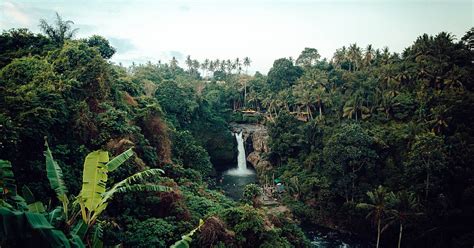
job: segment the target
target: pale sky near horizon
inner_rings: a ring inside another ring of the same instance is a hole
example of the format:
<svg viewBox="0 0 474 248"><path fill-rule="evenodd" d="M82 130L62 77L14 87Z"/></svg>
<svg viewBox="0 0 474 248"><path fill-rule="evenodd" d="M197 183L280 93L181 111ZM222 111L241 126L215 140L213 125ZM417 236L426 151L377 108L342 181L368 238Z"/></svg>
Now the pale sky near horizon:
<svg viewBox="0 0 474 248"><path fill-rule="evenodd" d="M354 43L364 48L368 43L377 48L389 47L391 51L400 52L424 32L433 35L445 30L460 38L474 25L474 9L472 0L415 0L345 0L321 1L301 0L287 1L251 0L237 1L233 0L155 1L147 0L133 1L108 1L10 0L0 0L0 30L25 27L39 33L38 22L42 18L52 22L57 11L65 20L73 20L79 30L77 38L87 37L96 34L106 37L117 50L111 61L130 65L132 61L136 63L168 61L174 56L180 60L180 65L185 68L184 59L188 54L197 60L212 59L232 59L248 56L253 61L249 71L259 71L266 73L276 59L289 56L296 58L305 47L315 47L323 57L330 59L337 48Z"/></svg>

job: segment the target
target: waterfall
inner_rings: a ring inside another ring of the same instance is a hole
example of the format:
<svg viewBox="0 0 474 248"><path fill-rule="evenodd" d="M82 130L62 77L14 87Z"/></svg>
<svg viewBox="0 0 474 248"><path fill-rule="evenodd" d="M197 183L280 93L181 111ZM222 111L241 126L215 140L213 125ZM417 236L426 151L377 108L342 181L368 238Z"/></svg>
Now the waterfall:
<svg viewBox="0 0 474 248"><path fill-rule="evenodd" d="M237 145L238 151L238 166L237 170L239 171L243 171L247 170L246 159L245 149L243 140L242 136L243 132L238 133L240 134L235 134L238 146Z"/></svg>
<svg viewBox="0 0 474 248"><path fill-rule="evenodd" d="M246 159L246 155L245 150L243 138L243 132L241 131L240 133L236 133L234 134L236 138L237 142L238 153L237 162L238 167L234 169L227 171L227 174L237 176L241 176L254 174L254 171L247 169Z"/></svg>

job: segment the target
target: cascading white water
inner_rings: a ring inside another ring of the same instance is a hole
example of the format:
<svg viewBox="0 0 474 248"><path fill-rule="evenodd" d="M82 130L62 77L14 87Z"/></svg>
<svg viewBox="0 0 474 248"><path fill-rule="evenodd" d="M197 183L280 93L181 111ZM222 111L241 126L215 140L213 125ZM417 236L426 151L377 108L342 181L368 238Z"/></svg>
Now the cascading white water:
<svg viewBox="0 0 474 248"><path fill-rule="evenodd" d="M236 138L237 142L238 154L237 163L238 161L238 166L236 169L232 169L228 171L227 172L228 175L241 176L254 174L254 171L251 170L247 168L246 161L246 156L243 138L243 136L242 138L243 132L241 131L240 133L236 133L234 134Z"/></svg>

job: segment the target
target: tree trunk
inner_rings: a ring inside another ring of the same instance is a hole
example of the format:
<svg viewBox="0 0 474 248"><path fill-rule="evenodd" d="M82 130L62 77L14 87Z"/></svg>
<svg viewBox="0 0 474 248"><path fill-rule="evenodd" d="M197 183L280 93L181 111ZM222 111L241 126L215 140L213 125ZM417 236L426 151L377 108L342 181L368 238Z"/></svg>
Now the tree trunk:
<svg viewBox="0 0 474 248"><path fill-rule="evenodd" d="M380 238L380 232L381 220L379 216L377 227L377 241L376 248L379 248Z"/></svg>
<svg viewBox="0 0 474 248"><path fill-rule="evenodd" d="M401 246L402 235L403 229L403 225L404 224L400 223L399 237L398 244L398 248L402 247Z"/></svg>

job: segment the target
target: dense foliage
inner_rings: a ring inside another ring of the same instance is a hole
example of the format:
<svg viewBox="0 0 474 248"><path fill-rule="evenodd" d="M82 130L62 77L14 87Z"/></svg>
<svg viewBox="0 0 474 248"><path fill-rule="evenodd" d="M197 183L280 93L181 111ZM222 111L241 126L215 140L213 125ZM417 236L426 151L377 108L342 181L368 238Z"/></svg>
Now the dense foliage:
<svg viewBox="0 0 474 248"><path fill-rule="evenodd" d="M288 186L286 201L300 217L307 221L341 230L346 230L366 236L382 247L392 247L398 243L415 247L469 247L474 242L472 224L474 220L472 204L472 186L474 182L472 138L474 70L471 32L458 42L449 33L441 33L435 36L422 35L401 54L390 53L388 49L375 50L369 45L365 50L354 44L337 50L331 61L319 60L312 50L305 49L300 57L311 56L312 60L300 59L300 68L289 60L277 60L268 75L267 86L248 93L263 96L256 104L267 109L271 151L268 156L277 166L275 176L281 176Z"/></svg>
<svg viewBox="0 0 474 248"><path fill-rule="evenodd" d="M42 245L59 246L110 246L121 244L127 247L169 247L196 227L200 219L204 220L190 240L186 238L183 242L195 247L201 244L239 246L237 240L243 243L249 231L243 232L224 218L229 209L240 209L238 213L250 216L257 211L266 224L252 227L252 232L258 233L260 243L270 242L276 233L267 226L286 221L282 227L295 232L302 232L294 223L282 217L267 216L264 211L242 206L206 186L214 182L215 171L233 162L236 156L236 145L227 123L232 118L229 106L234 102L224 94L238 94L234 88L203 78L197 69L209 70L210 64L202 68L191 67L186 71L179 67L176 60L166 63L135 65L127 68L108 62L116 51L106 39L97 35L84 39L74 39L73 22L63 20L58 14L55 24L42 20L40 26L46 35L34 34L25 29L3 31L0 37L0 147L2 196L0 210L2 224L0 246L6 247ZM37 200L14 205L20 196L16 194L16 188L26 188ZM232 73L250 65L250 59L246 58L237 67L229 60L233 68L222 72L223 79L234 78ZM106 165L108 154L121 158L124 151L128 159L121 159L122 167ZM278 238L294 246L306 241L304 235L298 237ZM46 167L43 153L45 137L51 146L47 156ZM249 219L239 224L253 226L253 220ZM14 226L29 220L32 226ZM147 183L137 184L143 177L147 177ZM165 173L158 178L156 171ZM135 155L130 158L131 146Z"/></svg>
<svg viewBox="0 0 474 248"><path fill-rule="evenodd" d="M126 68L108 61L116 51L105 38L97 35L84 39L74 39L73 23L58 16L54 25L42 19L41 27L45 35L32 33L25 29L4 30L0 37L0 153L2 178L16 178L1 181L3 192L0 213L23 222L31 210L26 207L15 213L5 204L17 199L5 189L27 187L39 202L49 202L48 211L54 206L68 206L62 184L69 195L80 196L90 171L83 170L82 159L97 149L117 157L132 146L136 155L121 166L104 174L109 185L116 185L135 173L160 169L165 173L134 189L139 192L120 194L89 208L84 205L81 212L90 234L82 238L86 246L92 246L96 232L106 246L121 244L127 247L167 247L180 241L195 247L305 247L310 245L301 230L290 217L272 213L259 205L258 197L263 193L257 185L246 186L242 202L235 202L207 186L214 184L216 172L233 162L236 156L235 142L228 126L230 121L263 123L268 127L270 152L262 156L272 162L273 170L267 172L281 179L286 189L282 199L299 218L306 222L355 233L382 247L394 247L398 244L416 247L470 247L473 242L474 202L473 139L474 79L472 30L458 42L448 33L421 36L400 54L372 48L362 49L355 44L337 50L331 60L321 59L316 48L305 48L295 62L290 58L277 59L266 76L258 72L252 76L245 74L251 62L249 58L231 60L207 59L200 62L188 56L183 69L174 57L169 63L147 63ZM27 226L26 234L36 238L38 228L47 229L75 245L69 223L60 225L41 220L42 226ZM51 146L50 154L56 158L54 168L61 168L63 184L57 182L45 166L43 151L45 136ZM167 187L159 192L142 190L156 184ZM259 112L254 116L244 115L237 110L252 109ZM0 247L15 246L2 235ZM101 184L101 196L107 195L106 186Z"/></svg>

